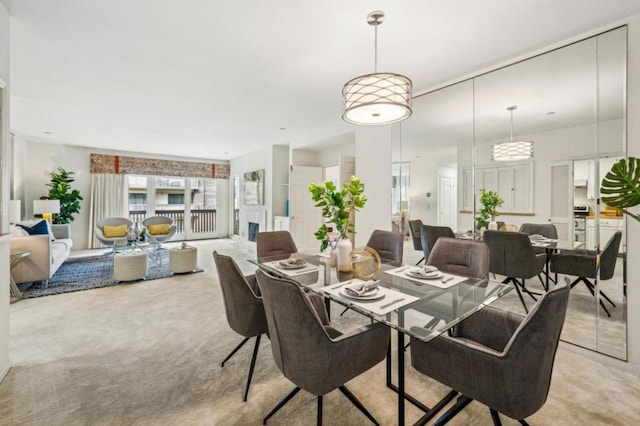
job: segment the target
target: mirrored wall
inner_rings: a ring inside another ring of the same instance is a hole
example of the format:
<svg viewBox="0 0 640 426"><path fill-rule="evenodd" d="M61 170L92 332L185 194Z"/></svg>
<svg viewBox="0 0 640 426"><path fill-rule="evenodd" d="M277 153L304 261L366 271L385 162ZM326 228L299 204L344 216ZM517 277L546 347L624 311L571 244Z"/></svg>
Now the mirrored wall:
<svg viewBox="0 0 640 426"><path fill-rule="evenodd" d="M626 77L626 26L616 29L415 98L412 117L398 125L394 161L410 170L410 181L406 206L407 219L421 219L425 224L449 226L458 232L475 231L475 218L479 209L479 192L482 187L496 191L504 201L498 219L516 231L524 223L555 224L559 238L585 250L601 250L621 230L622 240L612 261L613 277L606 279L587 278L594 284L595 298L583 281L572 287L568 312L562 336L565 341L621 359L627 359L626 296L624 277L625 232L622 212L599 203L601 180L615 161L625 157ZM495 161L492 157L492 146L512 139L533 141L534 158L518 161ZM515 291L503 302L506 308L525 313ZM529 279L526 285L540 292L545 290L537 279Z"/></svg>

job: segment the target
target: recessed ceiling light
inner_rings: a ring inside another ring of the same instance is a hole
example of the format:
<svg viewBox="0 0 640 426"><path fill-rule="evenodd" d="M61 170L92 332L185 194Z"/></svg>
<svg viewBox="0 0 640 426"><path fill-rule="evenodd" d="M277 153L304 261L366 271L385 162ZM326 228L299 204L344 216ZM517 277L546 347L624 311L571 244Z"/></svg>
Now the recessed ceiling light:
<svg viewBox="0 0 640 426"><path fill-rule="evenodd" d="M282 131L286 131L286 128L285 127L281 127L280 130Z"/></svg>
<svg viewBox="0 0 640 426"><path fill-rule="evenodd" d="M545 114L549 115L555 115L555 111L550 111Z"/></svg>
<svg viewBox="0 0 640 426"><path fill-rule="evenodd" d="M224 155L228 155L229 153L228 152L224 152Z"/></svg>
<svg viewBox="0 0 640 426"><path fill-rule="evenodd" d="M44 134L50 135L53 133L50 131L44 131Z"/></svg>

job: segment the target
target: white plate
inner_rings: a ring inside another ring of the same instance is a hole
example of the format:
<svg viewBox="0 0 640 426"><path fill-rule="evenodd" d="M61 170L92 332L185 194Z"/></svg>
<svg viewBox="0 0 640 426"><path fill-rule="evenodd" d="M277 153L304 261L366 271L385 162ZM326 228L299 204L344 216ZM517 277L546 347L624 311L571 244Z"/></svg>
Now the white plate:
<svg viewBox="0 0 640 426"><path fill-rule="evenodd" d="M443 277L443 274L441 272L437 271L424 275L424 274L417 273L411 270L409 270L405 272L409 277L415 278L429 280L439 279Z"/></svg>
<svg viewBox="0 0 640 426"><path fill-rule="evenodd" d="M375 300L384 297L384 292L380 292L378 288L373 288L375 289L370 290L361 296L355 296L348 294L343 290L345 289L341 289L339 293L340 295L351 299L360 300Z"/></svg>
<svg viewBox="0 0 640 426"><path fill-rule="evenodd" d="M292 264L285 261L280 261L278 264L278 266L283 268L284 269L300 269L308 265L307 264L306 262L299 264Z"/></svg>

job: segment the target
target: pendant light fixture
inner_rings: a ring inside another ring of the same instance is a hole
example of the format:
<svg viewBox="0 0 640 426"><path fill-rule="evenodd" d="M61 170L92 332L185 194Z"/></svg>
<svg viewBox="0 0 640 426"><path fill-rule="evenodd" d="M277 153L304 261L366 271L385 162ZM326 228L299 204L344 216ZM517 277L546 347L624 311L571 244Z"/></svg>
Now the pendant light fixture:
<svg viewBox="0 0 640 426"><path fill-rule="evenodd" d="M375 28L375 44L374 73L360 76L348 81L344 86L342 91L343 103L343 120L350 123L360 125L378 125L389 124L401 121L409 117L412 113L412 83L410 79L402 75L393 73L377 73L377 28L384 20L385 14L381 11L371 11L367 17L367 22Z"/></svg>
<svg viewBox="0 0 640 426"><path fill-rule="evenodd" d="M510 141L492 145L492 159L495 161L513 161L529 159L533 157L533 141L528 141L524 140L514 141L513 136L513 111L517 109L517 106L511 106L506 109L510 111L511 125Z"/></svg>

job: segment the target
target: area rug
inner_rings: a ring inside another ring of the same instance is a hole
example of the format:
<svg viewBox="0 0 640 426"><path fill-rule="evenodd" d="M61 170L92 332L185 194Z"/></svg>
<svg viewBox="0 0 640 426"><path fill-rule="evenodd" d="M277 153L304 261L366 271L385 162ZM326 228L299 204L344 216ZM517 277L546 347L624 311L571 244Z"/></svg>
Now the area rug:
<svg viewBox="0 0 640 426"><path fill-rule="evenodd" d="M132 282L115 282L113 278L113 253L101 255L71 258L64 262L50 280L47 288L41 283L35 283L23 293L23 298L32 298L78 291L123 284L128 284ZM173 274L169 270L169 253L167 249L160 249L149 256L147 280L152 280L169 277ZM193 272L202 272L203 268L198 268Z"/></svg>

